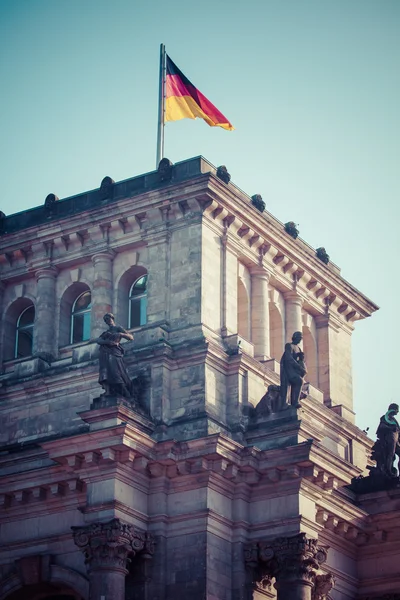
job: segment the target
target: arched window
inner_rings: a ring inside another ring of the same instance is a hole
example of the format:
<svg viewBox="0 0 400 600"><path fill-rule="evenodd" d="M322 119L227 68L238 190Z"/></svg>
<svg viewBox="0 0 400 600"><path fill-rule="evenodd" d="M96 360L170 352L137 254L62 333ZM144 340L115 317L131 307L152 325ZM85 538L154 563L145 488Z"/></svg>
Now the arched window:
<svg viewBox="0 0 400 600"><path fill-rule="evenodd" d="M88 340L90 339L91 304L91 295L90 291L85 291L78 296L72 304L71 317L70 343L73 344Z"/></svg>
<svg viewBox="0 0 400 600"><path fill-rule="evenodd" d="M16 326L15 343L14 358L22 358L32 355L33 341L33 330L35 315L35 307L32 305L24 309L20 314L17 320Z"/></svg>
<svg viewBox="0 0 400 600"><path fill-rule="evenodd" d="M129 305L128 324L128 328L134 328L146 324L147 318L147 274L138 278L131 286L129 292Z"/></svg>

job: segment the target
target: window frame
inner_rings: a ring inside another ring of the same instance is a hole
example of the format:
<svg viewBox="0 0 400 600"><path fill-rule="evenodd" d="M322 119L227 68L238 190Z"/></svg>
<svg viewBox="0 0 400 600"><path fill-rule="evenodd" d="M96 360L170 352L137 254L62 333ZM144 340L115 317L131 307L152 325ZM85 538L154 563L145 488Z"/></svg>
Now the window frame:
<svg viewBox="0 0 400 600"><path fill-rule="evenodd" d="M71 307L70 324L70 329L69 344L72 345L82 343L90 340L90 333L88 339L82 339L78 341L74 341L74 320L76 316L89 314L89 324L91 324L92 295L91 290L85 290L79 294L72 303ZM87 308L82 309L74 310L77 302L80 298L86 294L90 294L90 302Z"/></svg>
<svg viewBox="0 0 400 600"><path fill-rule="evenodd" d="M147 293L148 277L148 273L144 273L137 277L136 279L129 288L128 297L128 329L132 329L143 326L147 324ZM145 304L144 317L144 321L136 325L132 325L132 312L131 308L134 301L139 301L139 308L140 322L142 316L142 306L143 300ZM144 290L142 293L135 295L132 294L132 291L137 284L141 279L145 279L145 285Z"/></svg>

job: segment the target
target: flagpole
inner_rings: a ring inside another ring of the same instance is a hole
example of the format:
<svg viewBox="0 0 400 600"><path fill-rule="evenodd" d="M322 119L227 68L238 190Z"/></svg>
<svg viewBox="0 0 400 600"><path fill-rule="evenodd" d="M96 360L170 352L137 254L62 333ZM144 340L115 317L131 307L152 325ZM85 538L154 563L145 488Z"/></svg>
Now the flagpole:
<svg viewBox="0 0 400 600"><path fill-rule="evenodd" d="M159 163L164 156L164 129L165 107L165 90L166 68L166 60L165 45L160 43L160 60L159 83L159 96L158 119L157 146L156 168L158 167Z"/></svg>

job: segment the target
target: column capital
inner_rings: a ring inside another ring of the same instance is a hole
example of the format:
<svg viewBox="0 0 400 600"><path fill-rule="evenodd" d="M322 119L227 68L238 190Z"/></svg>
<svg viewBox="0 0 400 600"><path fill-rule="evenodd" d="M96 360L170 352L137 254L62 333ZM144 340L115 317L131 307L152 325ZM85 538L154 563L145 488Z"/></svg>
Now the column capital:
<svg viewBox="0 0 400 600"><path fill-rule="evenodd" d="M252 278L253 276L255 277L266 280L268 283L272 275L272 272L267 270L263 266L259 265L255 265L250 267L249 271L250 271Z"/></svg>
<svg viewBox="0 0 400 600"><path fill-rule="evenodd" d="M314 588L313 594L318 591L317 599L325 597L320 590L326 590L331 583L329 590L333 587L334 581L332 575L322 576L317 576L317 571L327 558L327 549L318 545L317 539L308 539L305 533L300 533L292 537L281 537L271 541L250 543L245 549L245 561L255 574L255 584L259 580L270 583L274 577L276 581L275 587L279 590L281 586L297 584Z"/></svg>
<svg viewBox="0 0 400 600"><path fill-rule="evenodd" d="M127 573L127 565L130 560L129 556L134 556L139 552L144 551L150 558L154 552L154 539L147 533L136 528L130 524L122 523L117 517L104 523L99 522L84 526L72 526L74 542L84 554L86 563L89 571L109 570Z"/></svg>
<svg viewBox="0 0 400 600"><path fill-rule="evenodd" d="M296 305L302 306L304 302L304 299L297 291L293 290L289 290L285 292L282 293L286 302L293 304L298 304Z"/></svg>
<svg viewBox="0 0 400 600"><path fill-rule="evenodd" d="M116 254L115 250L110 249L106 249L106 250L98 252L91 256L93 264L95 265L99 262L104 262L102 261L111 262L114 258Z"/></svg>
<svg viewBox="0 0 400 600"><path fill-rule="evenodd" d="M35 271L35 275L37 282L41 279L47 278L50 279L54 279L57 277L58 273L58 269L52 265L48 266L39 268Z"/></svg>

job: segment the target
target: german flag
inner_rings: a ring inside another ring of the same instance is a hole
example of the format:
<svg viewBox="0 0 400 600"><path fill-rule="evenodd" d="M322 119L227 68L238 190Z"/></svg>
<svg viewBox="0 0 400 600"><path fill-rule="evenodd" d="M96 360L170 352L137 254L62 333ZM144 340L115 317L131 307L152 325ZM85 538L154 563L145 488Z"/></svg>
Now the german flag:
<svg viewBox="0 0 400 600"><path fill-rule="evenodd" d="M209 126L218 126L228 130L234 130L233 126L223 114L194 86L167 55L166 58L166 90L165 113L165 121L174 121L186 118L194 119L199 118L204 119Z"/></svg>

